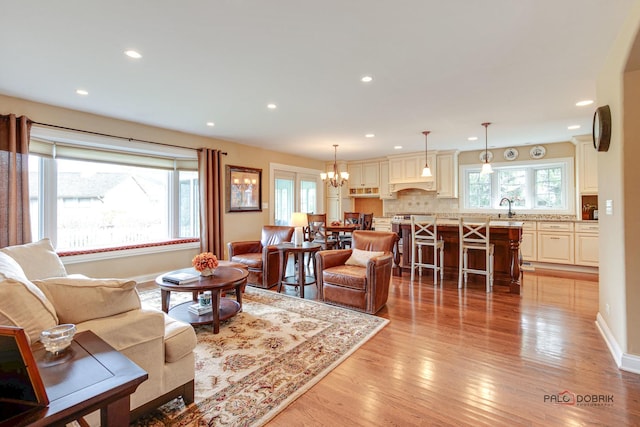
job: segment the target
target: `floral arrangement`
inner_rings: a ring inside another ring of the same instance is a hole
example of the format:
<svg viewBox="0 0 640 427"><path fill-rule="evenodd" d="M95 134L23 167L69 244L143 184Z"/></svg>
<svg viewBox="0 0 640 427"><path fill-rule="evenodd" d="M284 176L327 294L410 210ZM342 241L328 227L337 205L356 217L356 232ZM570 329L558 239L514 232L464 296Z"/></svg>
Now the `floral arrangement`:
<svg viewBox="0 0 640 427"><path fill-rule="evenodd" d="M209 252L204 252L206 253L201 253L195 256L192 260L192 265L197 271L201 272L207 269L213 270L217 268L219 264L217 257L213 253Z"/></svg>

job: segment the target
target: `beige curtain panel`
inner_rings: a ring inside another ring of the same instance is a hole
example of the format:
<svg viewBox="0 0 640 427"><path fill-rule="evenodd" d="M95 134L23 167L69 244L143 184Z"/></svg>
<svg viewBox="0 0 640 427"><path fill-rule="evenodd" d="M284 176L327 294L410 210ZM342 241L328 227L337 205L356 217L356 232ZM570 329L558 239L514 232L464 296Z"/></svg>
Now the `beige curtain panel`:
<svg viewBox="0 0 640 427"><path fill-rule="evenodd" d="M200 218L201 252L212 252L221 260L224 256L223 233L222 200L223 200L221 170L220 150L203 149L198 152L198 165L200 200Z"/></svg>

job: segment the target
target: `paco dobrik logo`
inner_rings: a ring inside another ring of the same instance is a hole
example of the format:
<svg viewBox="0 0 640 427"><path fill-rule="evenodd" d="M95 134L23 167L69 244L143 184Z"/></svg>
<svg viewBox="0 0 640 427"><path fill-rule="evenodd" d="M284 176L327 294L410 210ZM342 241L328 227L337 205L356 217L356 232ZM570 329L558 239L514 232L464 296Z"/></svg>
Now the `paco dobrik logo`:
<svg viewBox="0 0 640 427"><path fill-rule="evenodd" d="M551 403L560 405L579 406L613 406L614 399L613 395L597 394L577 394L573 393L568 390L565 390L556 394L548 394L544 395L544 403Z"/></svg>

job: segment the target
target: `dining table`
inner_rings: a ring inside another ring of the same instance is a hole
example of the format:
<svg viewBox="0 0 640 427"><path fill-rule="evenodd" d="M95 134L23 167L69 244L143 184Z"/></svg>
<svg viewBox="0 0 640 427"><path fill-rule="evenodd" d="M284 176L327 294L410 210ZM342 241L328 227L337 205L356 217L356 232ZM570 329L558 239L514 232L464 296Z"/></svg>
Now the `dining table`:
<svg viewBox="0 0 640 427"><path fill-rule="evenodd" d="M333 224L335 225L327 224L325 227L325 231L333 236L335 240L339 244L340 240L339 238L340 234L351 233L359 228L359 224L345 224L342 223L338 224Z"/></svg>

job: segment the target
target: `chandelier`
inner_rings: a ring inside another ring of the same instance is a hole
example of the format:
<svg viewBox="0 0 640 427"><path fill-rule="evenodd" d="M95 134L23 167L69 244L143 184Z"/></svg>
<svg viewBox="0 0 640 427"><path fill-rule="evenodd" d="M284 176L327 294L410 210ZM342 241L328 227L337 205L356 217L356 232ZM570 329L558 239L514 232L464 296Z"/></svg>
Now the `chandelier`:
<svg viewBox="0 0 640 427"><path fill-rule="evenodd" d="M338 172L337 159L337 149L338 145L334 143L334 159L333 170L320 174L323 181L327 182L329 186L335 187L339 187L345 184L349 177L349 172Z"/></svg>

